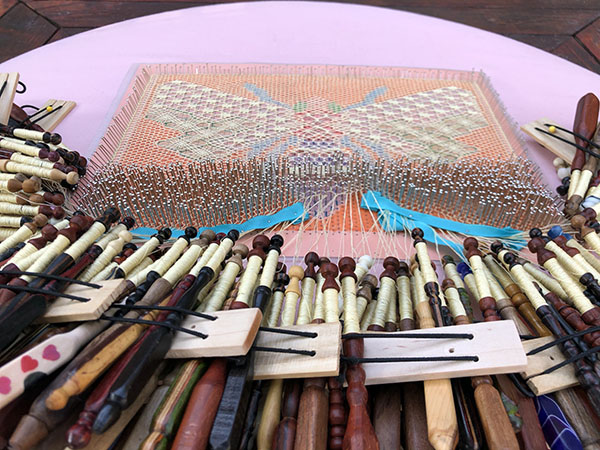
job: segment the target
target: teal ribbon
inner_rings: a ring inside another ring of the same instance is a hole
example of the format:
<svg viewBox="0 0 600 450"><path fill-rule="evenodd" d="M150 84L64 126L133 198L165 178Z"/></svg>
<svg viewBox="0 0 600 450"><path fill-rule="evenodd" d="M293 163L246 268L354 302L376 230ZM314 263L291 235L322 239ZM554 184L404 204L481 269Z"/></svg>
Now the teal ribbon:
<svg viewBox="0 0 600 450"><path fill-rule="evenodd" d="M206 227L198 229L198 234L205 230L209 229L217 233L221 232L226 233L232 229L236 229L241 233L259 229L266 229L278 224L285 222L290 222L293 224L298 224L308 219L309 215L305 209L303 203L298 202L271 215L257 216L252 218L247 221L240 224L225 224L212 227ZM145 235L150 236L156 233L156 229L145 227L133 229L133 233L137 235ZM172 229L172 237L176 238L184 235L184 230Z"/></svg>
<svg viewBox="0 0 600 450"><path fill-rule="evenodd" d="M504 241L513 241L506 244L512 248L519 249L525 246L526 242L521 238L522 232L508 227L500 228L477 224L467 224L410 210L402 207L380 193L375 191L368 191L362 196L361 208L377 212L379 222L385 231L403 231L407 229L411 230L417 227L422 229L424 233L424 239L433 243L450 247L458 253L462 255L462 247L458 244L442 237L435 232L434 228L455 232L471 236L502 239Z"/></svg>

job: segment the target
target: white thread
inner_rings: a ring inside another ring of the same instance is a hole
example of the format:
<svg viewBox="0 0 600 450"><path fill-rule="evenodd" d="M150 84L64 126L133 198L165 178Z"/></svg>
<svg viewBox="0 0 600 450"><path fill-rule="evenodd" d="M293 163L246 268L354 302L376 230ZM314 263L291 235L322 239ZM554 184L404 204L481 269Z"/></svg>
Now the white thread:
<svg viewBox="0 0 600 450"><path fill-rule="evenodd" d="M18 244L19 243L24 241L30 237L33 233L31 229L24 225L18 229L18 230L14 231L12 235L0 243L0 253L2 253Z"/></svg>
<svg viewBox="0 0 600 450"><path fill-rule="evenodd" d="M519 264L515 264L510 270L513 277L517 282L522 291L524 292L536 311L540 307L547 304L545 300L539 292L535 287L529 278L524 268Z"/></svg>
<svg viewBox="0 0 600 450"><path fill-rule="evenodd" d="M350 333L359 332L360 330L359 318L357 306L356 283L353 277L349 276L346 276L341 279L341 288L344 304L344 312L345 316L344 325L344 333Z"/></svg>
<svg viewBox="0 0 600 450"><path fill-rule="evenodd" d="M277 250L273 249L269 251L265 262L262 273L260 277L259 285L264 286L270 287L273 281L275 274L279 257L279 253Z"/></svg>
<svg viewBox="0 0 600 450"><path fill-rule="evenodd" d="M140 247L131 255L117 267L127 276L131 270L152 252L160 243L159 239L155 237L152 237Z"/></svg>
<svg viewBox="0 0 600 450"><path fill-rule="evenodd" d="M45 251L40 255L40 257L33 262L27 271L39 273L43 271L52 261L55 258L70 244L70 240L65 236L59 234L54 241L44 248ZM24 275L20 277L28 283L35 278L31 276Z"/></svg>
<svg viewBox="0 0 600 450"><path fill-rule="evenodd" d="M313 278L309 277L305 277L302 281L301 298L300 296L299 311L297 321L297 325L301 325L310 323L312 314L312 305L314 294L316 282Z"/></svg>
<svg viewBox="0 0 600 450"><path fill-rule="evenodd" d="M377 305L372 322L373 325L378 325L384 328L390 301L395 302L395 294L396 288L395 281L389 277L385 276L380 279L380 286L377 298Z"/></svg>
<svg viewBox="0 0 600 450"><path fill-rule="evenodd" d="M338 296L338 291L333 288L328 288L323 293L323 297L325 308L325 322L330 323L334 323L339 321L339 317L340 313L339 311Z"/></svg>
<svg viewBox="0 0 600 450"><path fill-rule="evenodd" d="M474 255L469 258L469 260L475 279L475 281L479 295L479 299L492 296L488 282L486 277L482 260L479 255Z"/></svg>
<svg viewBox="0 0 600 450"><path fill-rule="evenodd" d="M429 255L427 250L427 246L425 242L416 242L415 247L419 261L419 266L425 283L433 282L437 282L437 278L433 269Z"/></svg>
<svg viewBox="0 0 600 450"><path fill-rule="evenodd" d="M199 256L201 251L200 245L191 245L188 249L168 270L163 277L167 281L173 286L174 286L176 282L184 276L194 264Z"/></svg>
<svg viewBox="0 0 600 450"><path fill-rule="evenodd" d="M206 312L212 312L220 310L224 302L234 283L236 278L240 271L240 266L234 262L228 262L226 265L209 296L206 300L206 305L203 310Z"/></svg>
<svg viewBox="0 0 600 450"><path fill-rule="evenodd" d="M242 275L235 302L241 302L249 305L249 302L253 292L255 284L258 278L258 274L260 270L263 261L261 257L257 255L253 255L249 257L247 265Z"/></svg>
<svg viewBox="0 0 600 450"><path fill-rule="evenodd" d="M401 320L406 319L414 320L413 311L413 306L411 296L411 289L409 277L405 276L399 276L396 281L396 285L398 297L399 311Z"/></svg>
<svg viewBox="0 0 600 450"><path fill-rule="evenodd" d="M448 305L450 312L454 319L460 316L466 316L466 312L460 298L458 291L455 287L448 287L444 292L446 297L448 301Z"/></svg>

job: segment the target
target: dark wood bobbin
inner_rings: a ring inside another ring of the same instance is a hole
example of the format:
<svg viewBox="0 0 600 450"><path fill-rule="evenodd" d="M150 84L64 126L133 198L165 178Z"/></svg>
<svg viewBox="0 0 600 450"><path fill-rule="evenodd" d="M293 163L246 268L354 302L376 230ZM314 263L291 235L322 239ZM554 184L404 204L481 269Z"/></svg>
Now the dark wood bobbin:
<svg viewBox="0 0 600 450"><path fill-rule="evenodd" d="M471 323L471 322L466 314L459 315L455 315L453 318L453 323L456 325L460 325L467 324ZM456 289L455 283L451 279L447 278L442 281L442 289L444 292L448 289ZM448 297L447 299L448 302L451 301ZM458 294L458 289L457 292ZM451 318L450 314L449 315Z"/></svg>
<svg viewBox="0 0 600 450"><path fill-rule="evenodd" d="M380 275L380 290L378 296L378 302L373 321L376 317L387 318L387 313L389 301L395 301L395 291L396 293L395 283L400 265L400 261L396 258L391 256L385 258L383 262L384 269ZM385 318L383 323L372 322L368 327L368 331L385 331Z"/></svg>
<svg viewBox="0 0 600 450"><path fill-rule="evenodd" d="M272 450L294 450L300 399L303 384L301 379L291 379L284 382L284 389L281 410L282 420L278 425L274 436Z"/></svg>
<svg viewBox="0 0 600 450"><path fill-rule="evenodd" d="M460 286L455 286L459 294L461 302L469 318L472 318L472 312L471 299L468 293L464 287ZM453 265L455 270L456 264L452 256L448 255L444 255L442 258L442 263L445 268L449 264Z"/></svg>
<svg viewBox="0 0 600 450"><path fill-rule="evenodd" d="M316 280L317 276L316 272L315 267L319 265L320 260L318 254L314 252L310 252L305 255L304 261L306 265L304 276L306 278L310 278Z"/></svg>
<svg viewBox="0 0 600 450"><path fill-rule="evenodd" d="M479 300L479 307L484 317L484 321L491 321L502 320L498 312L495 299L490 295L484 295ZM465 255L472 265L475 263L471 260L474 256L476 262L478 258L480 264L482 265L482 254L478 247L479 245L477 239L471 237L464 239L463 246L465 251ZM487 279L483 282L487 285ZM481 289L478 282L478 289ZM476 283L477 281L477 275L476 277Z"/></svg>
<svg viewBox="0 0 600 450"><path fill-rule="evenodd" d="M503 286L505 291L510 297L510 299L513 304L518 310L521 315L536 332L540 336L551 336L552 334L548 328L542 323L533 306L517 284L514 283ZM496 241L491 245L491 249L497 256L501 251L505 250L504 246L500 241ZM505 257L505 262L510 265L510 261L517 261L517 256L509 252L505 255L512 255L507 262Z"/></svg>

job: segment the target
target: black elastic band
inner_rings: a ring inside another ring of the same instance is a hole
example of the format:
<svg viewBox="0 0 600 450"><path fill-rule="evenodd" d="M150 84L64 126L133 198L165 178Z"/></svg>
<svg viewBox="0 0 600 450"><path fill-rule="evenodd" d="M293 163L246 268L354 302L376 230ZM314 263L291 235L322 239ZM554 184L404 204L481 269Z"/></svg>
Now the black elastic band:
<svg viewBox="0 0 600 450"><path fill-rule="evenodd" d="M8 80L5 80L0 88L0 97L1 97L7 85Z"/></svg>
<svg viewBox="0 0 600 450"><path fill-rule="evenodd" d="M18 94L22 94L26 92L27 88L25 84L22 81L18 81L17 84L18 85L22 86L22 90L20 91L17 89L15 89L15 92Z"/></svg>
<svg viewBox="0 0 600 450"><path fill-rule="evenodd" d="M385 363L408 362L434 362L457 361L469 361L478 362L480 357L470 355L462 356L416 357L390 357L360 358L342 355L341 360L351 364L372 363Z"/></svg>
<svg viewBox="0 0 600 450"><path fill-rule="evenodd" d="M257 346L253 346L252 349L256 351L269 352L275 353L294 354L303 355L312 357L316 355L316 352L312 350L306 350L288 349L268 347Z"/></svg>
<svg viewBox="0 0 600 450"><path fill-rule="evenodd" d="M105 320L117 322L130 323L160 326L168 328L175 331L178 331L189 334L202 339L206 339L208 335L164 322L140 319L130 318L111 316L102 315L98 320Z"/></svg>
<svg viewBox="0 0 600 450"><path fill-rule="evenodd" d="M261 331L282 334L312 338L318 337L318 333L314 332L308 332L278 328L266 327L261 326L259 329Z"/></svg>
<svg viewBox="0 0 600 450"><path fill-rule="evenodd" d="M600 158L600 154L595 153L588 149L575 143L554 134L540 128L536 127L535 130L536 130L553 137L558 140L573 146L580 150L585 152L594 157L599 158Z"/></svg>
<svg viewBox="0 0 600 450"><path fill-rule="evenodd" d="M76 284L98 289L104 286L97 284L83 281L71 278L37 272L33 272L14 270L7 271L1 270L0 275L24 275L37 277L60 281L68 282L72 284Z"/></svg>
<svg viewBox="0 0 600 450"><path fill-rule="evenodd" d="M384 333L349 333L341 335L343 339L366 338L390 338L431 339L465 339L472 340L475 336L470 333L404 333L400 334Z"/></svg>
<svg viewBox="0 0 600 450"><path fill-rule="evenodd" d="M27 286L16 286L4 284L0 284L0 289L8 289L12 291L19 291L36 294L39 294L56 297L61 297L85 303L89 301L89 298L82 297L51 290L40 288L34 288Z"/></svg>
<svg viewBox="0 0 600 450"><path fill-rule="evenodd" d="M553 372L571 363L575 362L588 356L593 353L600 351L600 346L597 346L585 351L577 354L553 366L552 366L537 374L529 376L527 379L528 380L535 377L548 374Z"/></svg>
<svg viewBox="0 0 600 450"><path fill-rule="evenodd" d="M557 125L549 124L543 124L548 127L553 127L559 130L563 131L576 137L586 142L587 144L599 149L600 149L600 145L597 144L591 140L580 134L575 132L568 129L566 129Z"/></svg>
<svg viewBox="0 0 600 450"><path fill-rule="evenodd" d="M212 321L217 320L218 317L194 311L188 309L175 306L161 306L157 305L153 306L142 305L128 304L113 304L108 308L113 308L143 310L150 310L171 311L180 313L205 319Z"/></svg>
<svg viewBox="0 0 600 450"><path fill-rule="evenodd" d="M517 389L525 396L529 398L535 398L536 395L529 387L520 376L514 373L509 373L511 374L507 374L510 380Z"/></svg>
<svg viewBox="0 0 600 450"><path fill-rule="evenodd" d="M39 117L34 120L31 120L31 118L43 111L45 111L43 109L35 113L28 117L29 120L33 123L35 123L47 117L52 114L56 111L60 110L63 106L64 105L59 105L59 106L55 108L53 107L50 111L46 111L46 113Z"/></svg>
<svg viewBox="0 0 600 450"><path fill-rule="evenodd" d="M533 349L528 352L526 356L534 355L552 347L573 339L574 338L587 334L595 332L600 331L600 326L594 326L581 331L576 332L556 339L553 341L540 346Z"/></svg>

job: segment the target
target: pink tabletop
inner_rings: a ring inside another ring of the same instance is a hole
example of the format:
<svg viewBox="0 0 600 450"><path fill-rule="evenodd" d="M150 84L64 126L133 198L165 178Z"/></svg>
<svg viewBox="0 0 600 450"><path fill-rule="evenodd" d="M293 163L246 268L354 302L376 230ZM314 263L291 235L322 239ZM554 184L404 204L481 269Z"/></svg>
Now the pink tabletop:
<svg viewBox="0 0 600 450"><path fill-rule="evenodd" d="M320 2L254 2L198 7L138 18L89 31L45 46L0 64L0 72L18 71L29 90L16 100L21 104L42 104L49 98L75 100L79 105L59 128L68 146L88 156L125 78L133 63L158 62L272 63L396 66L475 70L482 70L488 75L512 117L521 124L546 116L565 126L571 126L577 100L588 91L600 94L600 76L553 55L505 37L456 23L406 12L374 7ZM551 165L552 155L530 141L531 155L543 168L552 187L558 182Z"/></svg>

